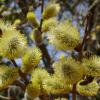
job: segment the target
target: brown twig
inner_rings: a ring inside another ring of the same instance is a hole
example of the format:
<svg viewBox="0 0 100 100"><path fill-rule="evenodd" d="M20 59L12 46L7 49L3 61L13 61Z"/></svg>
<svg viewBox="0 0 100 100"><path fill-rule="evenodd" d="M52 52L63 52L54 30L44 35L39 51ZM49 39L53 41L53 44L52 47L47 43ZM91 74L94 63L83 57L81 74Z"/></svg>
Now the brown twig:
<svg viewBox="0 0 100 100"><path fill-rule="evenodd" d="M81 44L79 50L79 54L78 59L80 62L83 57L82 52L82 50L84 45L87 39L87 37L90 33L93 26L93 16L94 10L96 6L94 6L94 2L92 7L94 7L90 9L92 10L89 9L89 11L85 18L85 22L84 20L85 24L85 32L82 43ZM82 82L81 85L85 85L91 83L89 82L93 81L94 77L90 76L87 76L85 80L85 81ZM73 100L76 100L76 85L74 85L73 88ZM97 4L97 3L96 2L96 4Z"/></svg>
<svg viewBox="0 0 100 100"><path fill-rule="evenodd" d="M24 92L26 88L26 85L23 83L19 81L21 80L16 80L13 84L17 86L21 87L21 88Z"/></svg>
<svg viewBox="0 0 100 100"><path fill-rule="evenodd" d="M13 58L12 60L11 60L15 67L19 67L18 66Z"/></svg>
<svg viewBox="0 0 100 100"><path fill-rule="evenodd" d="M19 73L19 75L25 80L25 84L26 86L29 82L29 80L27 78L27 74L22 72L20 69L20 67L18 71ZM12 60L11 60L15 67L18 67L18 66L13 58Z"/></svg>
<svg viewBox="0 0 100 100"><path fill-rule="evenodd" d="M46 47L47 46L43 43L42 34L42 29L43 19L42 17L40 21L40 25L38 29L38 30L35 31L35 40L36 44L40 49L43 55L43 61L45 65L45 67L50 73L49 68L50 70L51 60L51 59ZM42 0L41 5L41 15L42 15L44 8L44 0Z"/></svg>
<svg viewBox="0 0 100 100"><path fill-rule="evenodd" d="M43 13L44 7L44 0L42 0L41 9L41 15ZM42 34L42 32L41 31L43 22L43 18L41 18L40 25L39 29Z"/></svg>
<svg viewBox="0 0 100 100"><path fill-rule="evenodd" d="M76 92L77 94L76 89L76 84L73 85L72 96L72 100L76 100Z"/></svg>

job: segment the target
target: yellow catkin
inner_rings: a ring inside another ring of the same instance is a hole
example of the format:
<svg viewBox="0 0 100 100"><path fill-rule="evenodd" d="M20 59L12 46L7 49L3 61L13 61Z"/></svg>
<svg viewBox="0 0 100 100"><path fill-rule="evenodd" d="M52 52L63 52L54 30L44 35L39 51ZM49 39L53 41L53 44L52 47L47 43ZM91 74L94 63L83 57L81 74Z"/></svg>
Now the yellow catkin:
<svg viewBox="0 0 100 100"><path fill-rule="evenodd" d="M43 82L43 86L48 93L55 94L59 94L63 93L64 94L69 92L70 90L71 92L72 86L69 84L64 83L64 81L63 81L57 77L53 76L52 76L48 78L46 78Z"/></svg>
<svg viewBox="0 0 100 100"><path fill-rule="evenodd" d="M18 25L22 22L21 21L20 19L16 19L14 22L14 25Z"/></svg>
<svg viewBox="0 0 100 100"><path fill-rule="evenodd" d="M80 34L77 29L77 28L72 25L70 24L72 23L67 22L65 23L61 23L56 27L50 30L50 34L48 34L48 38L51 44L52 44L59 50L72 50L79 44L80 38Z"/></svg>
<svg viewBox="0 0 100 100"><path fill-rule="evenodd" d="M38 21L34 13L35 12L29 11L26 16L27 19L32 22L35 27L38 27L39 25Z"/></svg>
<svg viewBox="0 0 100 100"><path fill-rule="evenodd" d="M43 15L43 19L48 19L54 17L59 13L60 9L60 5L56 3L51 3L49 4L48 4L44 10Z"/></svg>
<svg viewBox="0 0 100 100"><path fill-rule="evenodd" d="M96 77L96 76L100 76L100 57L99 57L95 55L93 56L92 56L88 59L84 58L86 59L83 59L83 64L86 68L87 69L87 73L85 74L90 75Z"/></svg>
<svg viewBox="0 0 100 100"><path fill-rule="evenodd" d="M77 90L79 94L86 96L95 96L97 93L99 89L99 86L97 82L95 81L97 80L94 80L90 83L86 85L82 85L80 84L83 80L79 82L78 82L77 86Z"/></svg>
<svg viewBox="0 0 100 100"><path fill-rule="evenodd" d="M40 94L40 89L39 85L35 84L31 84L31 83L27 85L26 90L27 94L31 97L34 98L39 96Z"/></svg>
<svg viewBox="0 0 100 100"><path fill-rule="evenodd" d="M26 38L21 34L20 33L20 32L16 30L14 26L7 22L7 23L2 22L4 21L0 21L1 24L0 29L1 29L3 34L1 39L0 42L0 54L4 57L11 59L17 58L21 56L24 52L26 48L27 42L26 43Z"/></svg>
<svg viewBox="0 0 100 100"><path fill-rule="evenodd" d="M0 65L0 90L4 89L8 87L10 85L18 78L19 74L18 73L18 69L16 68L9 67L5 65Z"/></svg>
<svg viewBox="0 0 100 100"><path fill-rule="evenodd" d="M56 61L53 65L55 73L56 76L63 79L66 83L73 84L77 83L80 79L81 81L81 77L82 79L84 72L85 74L85 68L78 62L73 59L74 58L69 57L68 58L64 58L59 60L60 61Z"/></svg>
<svg viewBox="0 0 100 100"><path fill-rule="evenodd" d="M51 18L49 19L44 21L42 27L42 32L44 32L48 31L53 28L57 26L58 24L58 22L56 18Z"/></svg>
<svg viewBox="0 0 100 100"><path fill-rule="evenodd" d="M31 75L31 79L33 86L32 84L33 87L38 89L40 93L39 95L44 95L48 93L46 91L43 87L43 80L46 78L50 77L49 73L44 69L40 68L35 69L31 74L32 76Z"/></svg>
<svg viewBox="0 0 100 100"><path fill-rule="evenodd" d="M31 71L32 71L32 68L33 70L40 61L42 57L42 53L41 52L38 48L34 47L36 48L29 48L22 58L22 67L21 68L22 72L27 73Z"/></svg>

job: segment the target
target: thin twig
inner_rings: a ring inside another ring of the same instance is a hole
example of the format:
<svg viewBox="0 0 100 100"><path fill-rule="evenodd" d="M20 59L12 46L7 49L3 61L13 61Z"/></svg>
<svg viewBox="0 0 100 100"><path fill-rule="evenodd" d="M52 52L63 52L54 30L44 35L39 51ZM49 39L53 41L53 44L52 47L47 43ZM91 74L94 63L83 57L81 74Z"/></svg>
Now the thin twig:
<svg viewBox="0 0 100 100"><path fill-rule="evenodd" d="M82 51L84 45L87 39L87 37L90 33L93 26L93 21L92 23L93 19L93 15L95 7L96 6L92 6L93 8L92 7L90 11L89 9L88 15L86 17L84 22L86 23L85 26L85 32L82 43L80 47L78 59L80 62L82 58L83 58ZM85 85L91 82L94 78L95 77L87 76L85 80L85 81L82 82L81 85ZM76 100L76 85L74 85L73 88L73 100Z"/></svg>
<svg viewBox="0 0 100 100"><path fill-rule="evenodd" d="M49 54L45 44L43 43L42 34L42 30L43 18L41 18L40 23L40 25L38 29L35 33L35 40L36 44L40 49L43 55L43 61L45 65L45 67L48 71L48 72L52 72L52 69L50 68L51 62L51 58ZM44 10L44 0L42 0L41 5L41 16ZM49 71L49 70L50 70L51 71Z"/></svg>
<svg viewBox="0 0 100 100"><path fill-rule="evenodd" d="M20 69L20 67L18 71L20 76L25 80L25 82L26 86L29 82L29 80L27 78L27 74L22 72ZM13 58L12 60L11 60L15 67L19 67L18 66Z"/></svg>
<svg viewBox="0 0 100 100"><path fill-rule="evenodd" d="M73 85L72 96L72 100L76 100L76 92L77 94L76 89L76 84Z"/></svg>
<svg viewBox="0 0 100 100"><path fill-rule="evenodd" d="M11 60L15 67L19 67L18 66L13 58L12 60Z"/></svg>
<svg viewBox="0 0 100 100"><path fill-rule="evenodd" d="M41 9L41 15L42 15L44 8L44 0L42 0ZM39 29L42 34L41 30L42 30L43 18L41 18L40 25Z"/></svg>

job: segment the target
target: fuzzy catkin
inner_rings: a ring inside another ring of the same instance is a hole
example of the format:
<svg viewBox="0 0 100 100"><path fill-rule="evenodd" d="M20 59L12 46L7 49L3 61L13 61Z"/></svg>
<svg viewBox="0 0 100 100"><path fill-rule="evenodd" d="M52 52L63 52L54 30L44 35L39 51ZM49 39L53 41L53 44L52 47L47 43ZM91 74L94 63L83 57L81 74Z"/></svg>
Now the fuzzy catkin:
<svg viewBox="0 0 100 100"><path fill-rule="evenodd" d="M43 19L47 19L46 20L50 18L54 17L59 13L60 9L60 5L56 3L52 3L48 4L44 10L42 17L43 15Z"/></svg>
<svg viewBox="0 0 100 100"><path fill-rule="evenodd" d="M60 61L56 61L53 65L55 73L56 76L64 80L66 83L73 84L77 83L80 79L81 81L81 79L83 76L84 73L85 75L85 70L84 66L83 66L78 62L73 59L74 58L69 57L68 58L64 58L59 60Z"/></svg>
<svg viewBox="0 0 100 100"><path fill-rule="evenodd" d="M31 74L31 81L33 85L32 84L33 88L37 88L39 90L40 94L40 95L44 95L48 93L47 92L43 87L43 80L50 77L49 73L44 69L40 68L36 68Z"/></svg>
<svg viewBox="0 0 100 100"><path fill-rule="evenodd" d="M70 84L63 83L65 82L61 80L57 77L53 76L52 76L48 78L46 78L43 82L43 86L48 93L55 94L66 93L70 91L71 91L72 87ZM66 85L65 86L65 84L66 84Z"/></svg>
<svg viewBox="0 0 100 100"><path fill-rule="evenodd" d="M26 48L27 44L26 38L21 34L20 33L20 32L16 30L14 26L9 23L5 23L2 21L0 21L1 24L0 29L2 30L2 34L3 34L0 40L0 54L4 57L11 59L18 58L23 55ZM2 27L4 28L1 28Z"/></svg>
<svg viewBox="0 0 100 100"><path fill-rule="evenodd" d="M40 94L40 89L39 85L33 84L28 84L26 88L26 92L30 97L34 98L39 96Z"/></svg>
<svg viewBox="0 0 100 100"><path fill-rule="evenodd" d="M8 87L10 85L18 78L19 74L18 73L18 69L16 68L9 67L5 65L0 65L0 90L4 89Z"/></svg>
<svg viewBox="0 0 100 100"><path fill-rule="evenodd" d="M30 11L29 11L26 16L26 17L28 20L29 21L35 26L33 27L38 27L39 25L39 23L36 17L34 12Z"/></svg>
<svg viewBox="0 0 100 100"><path fill-rule="evenodd" d="M100 57L99 57L95 55L93 56L92 56L88 59L84 58L83 60L83 64L87 70L87 71L86 75L90 75L95 77L100 76Z"/></svg>
<svg viewBox="0 0 100 100"><path fill-rule="evenodd" d="M50 34L48 34L48 38L50 43L54 45L58 50L72 50L79 44L80 38L80 34L77 29L78 28L76 28L72 25L70 25L72 24L68 22L64 23L65 22L61 23L58 25L56 26L58 27L53 28L50 30Z"/></svg>
<svg viewBox="0 0 100 100"><path fill-rule="evenodd" d="M41 51L37 48L36 47L34 48L29 48L26 52L22 58L22 67L21 68L22 72L27 73L33 70L40 61L42 57L42 55Z"/></svg>
<svg viewBox="0 0 100 100"><path fill-rule="evenodd" d="M59 24L56 18L51 18L47 20L44 20L42 27L42 32L46 32L57 26Z"/></svg>
<svg viewBox="0 0 100 100"><path fill-rule="evenodd" d="M90 83L86 85L81 85L80 83L84 80L82 80L79 82L78 83L76 87L79 94L86 96L95 96L97 93L100 87L99 86L97 82L95 81L97 80L94 80Z"/></svg>

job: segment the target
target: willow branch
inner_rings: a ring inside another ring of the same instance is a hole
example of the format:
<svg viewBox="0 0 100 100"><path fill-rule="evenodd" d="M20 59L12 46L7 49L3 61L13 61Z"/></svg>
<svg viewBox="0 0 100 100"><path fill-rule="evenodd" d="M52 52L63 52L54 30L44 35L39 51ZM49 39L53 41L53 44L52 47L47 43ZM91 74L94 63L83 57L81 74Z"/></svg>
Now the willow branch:
<svg viewBox="0 0 100 100"><path fill-rule="evenodd" d="M27 78L27 74L22 72L20 69L18 71L20 76L25 80L25 82L26 86L29 82L29 80ZM14 59L11 60L15 67L19 67L18 66L16 63Z"/></svg>
<svg viewBox="0 0 100 100"><path fill-rule="evenodd" d="M82 50L84 45L87 40L87 37L90 33L93 26L93 16L94 10L96 6L94 6L94 4L95 3L96 4L98 4L94 2L94 3L93 3L92 8L90 6L91 10L89 8L89 11L86 17L84 23L85 21L85 31L82 43L81 44L80 46L79 44L79 54L78 59L80 62L83 57ZM81 85L85 85L88 84L93 81L94 77L90 76L86 76L86 78L81 84ZM76 85L74 85L73 88L73 100L76 100L76 94L75 89L76 91Z"/></svg>
<svg viewBox="0 0 100 100"><path fill-rule="evenodd" d="M17 67L18 67L18 66L13 58L12 60L11 60L14 66Z"/></svg>
<svg viewBox="0 0 100 100"><path fill-rule="evenodd" d="M50 69L51 61L51 59L46 47L47 46L43 43L42 34L42 30L43 18L41 18L40 25L38 29L35 33L35 40L36 44L40 49L43 55L43 61L45 65L45 66L47 69L48 71ZM44 0L42 0L41 7L41 15L42 15L44 8Z"/></svg>
<svg viewBox="0 0 100 100"><path fill-rule="evenodd" d="M73 85L72 94L72 100L76 100L76 93L77 95L76 88L76 84Z"/></svg>

